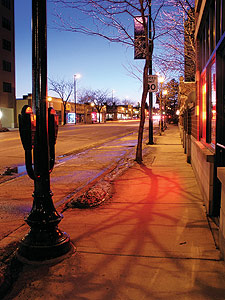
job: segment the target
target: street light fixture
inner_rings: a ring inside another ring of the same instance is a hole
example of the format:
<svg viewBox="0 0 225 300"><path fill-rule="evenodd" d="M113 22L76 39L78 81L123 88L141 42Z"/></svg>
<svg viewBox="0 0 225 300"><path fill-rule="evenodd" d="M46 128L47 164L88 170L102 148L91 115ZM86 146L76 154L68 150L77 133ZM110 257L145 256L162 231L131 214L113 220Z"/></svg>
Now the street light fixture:
<svg viewBox="0 0 225 300"><path fill-rule="evenodd" d="M47 99L48 101L48 107L49 109L52 99L51 95L50 97L49 95Z"/></svg>
<svg viewBox="0 0 225 300"><path fill-rule="evenodd" d="M75 74L74 77L74 96L75 110L75 124L77 123L76 118L77 120L76 115L76 110L77 96L77 82L76 84L77 79L81 78L81 74L77 73L79 74Z"/></svg>

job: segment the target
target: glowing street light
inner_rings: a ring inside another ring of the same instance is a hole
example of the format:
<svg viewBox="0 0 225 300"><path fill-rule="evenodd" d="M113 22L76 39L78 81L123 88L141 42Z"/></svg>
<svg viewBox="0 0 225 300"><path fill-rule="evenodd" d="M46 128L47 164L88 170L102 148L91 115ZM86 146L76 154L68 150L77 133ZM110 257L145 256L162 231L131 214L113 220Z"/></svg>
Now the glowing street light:
<svg viewBox="0 0 225 300"><path fill-rule="evenodd" d="M50 102L52 101L52 97L50 96L49 95L47 99L48 101L48 107L50 107Z"/></svg>
<svg viewBox="0 0 225 300"><path fill-rule="evenodd" d="M77 121L76 120L76 110L77 96L77 84L76 83L77 79L81 78L81 74L77 73L79 74L75 74L74 77L74 96L75 110L75 125Z"/></svg>

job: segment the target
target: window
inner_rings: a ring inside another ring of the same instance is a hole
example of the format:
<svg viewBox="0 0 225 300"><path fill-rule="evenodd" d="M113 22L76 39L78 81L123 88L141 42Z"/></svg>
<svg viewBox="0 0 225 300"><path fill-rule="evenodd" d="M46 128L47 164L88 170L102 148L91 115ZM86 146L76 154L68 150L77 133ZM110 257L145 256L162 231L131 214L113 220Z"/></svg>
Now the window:
<svg viewBox="0 0 225 300"><path fill-rule="evenodd" d="M201 129L200 136L203 141L206 142L206 127L207 109L207 103L206 99L207 91L206 76L206 72L205 70L201 77L201 103L200 110L201 112L200 117Z"/></svg>
<svg viewBox="0 0 225 300"><path fill-rule="evenodd" d="M7 40L3 39L2 42L2 47L4 50L11 51L11 42Z"/></svg>
<svg viewBox="0 0 225 300"><path fill-rule="evenodd" d="M210 70L210 124L210 130L211 132L210 137L210 141L213 147L215 147L216 129L216 65L215 60L214 60L211 65Z"/></svg>
<svg viewBox="0 0 225 300"><path fill-rule="evenodd" d="M11 93L12 91L11 83L3 82L3 92Z"/></svg>
<svg viewBox="0 0 225 300"><path fill-rule="evenodd" d="M3 0L1 1L3 6L9 9L11 8L11 5L10 0Z"/></svg>
<svg viewBox="0 0 225 300"><path fill-rule="evenodd" d="M2 27L8 30L11 30L11 21L8 19L4 17L2 17Z"/></svg>
<svg viewBox="0 0 225 300"><path fill-rule="evenodd" d="M10 62L3 60L3 70L9 72L11 72L11 62Z"/></svg>

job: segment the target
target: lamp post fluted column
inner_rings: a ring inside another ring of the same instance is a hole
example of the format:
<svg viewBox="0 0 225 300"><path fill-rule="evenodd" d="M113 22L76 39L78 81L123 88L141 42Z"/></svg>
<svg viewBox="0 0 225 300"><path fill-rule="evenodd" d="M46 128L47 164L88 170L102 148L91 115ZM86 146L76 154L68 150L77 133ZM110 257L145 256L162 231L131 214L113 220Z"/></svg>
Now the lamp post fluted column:
<svg viewBox="0 0 225 300"><path fill-rule="evenodd" d="M148 27L149 37L149 48L150 54L149 52L150 57L149 66L149 75L152 75L152 53L153 49L152 38L151 19L151 0L149 0L148 4L149 12L148 24L149 28ZM148 144L150 145L154 144L153 139L153 128L152 111L152 92L149 92L149 139Z"/></svg>
<svg viewBox="0 0 225 300"><path fill-rule="evenodd" d="M57 227L63 216L57 212L54 206L50 186L50 173L54 166L55 154L55 147L58 125L54 109L48 108L47 93L47 32L46 25L47 21L46 0L33 0L32 3L32 102L33 110L27 106L23 108L20 116L20 133L25 152L25 157L27 172L30 178L34 180L33 206L28 216L25 220L30 227L29 233L22 239L17 250L17 256L20 260L27 261L44 261L60 257L68 252L71 248L69 236ZM32 115L33 130L31 132L28 113ZM32 152L33 156L34 168L32 166Z"/></svg>

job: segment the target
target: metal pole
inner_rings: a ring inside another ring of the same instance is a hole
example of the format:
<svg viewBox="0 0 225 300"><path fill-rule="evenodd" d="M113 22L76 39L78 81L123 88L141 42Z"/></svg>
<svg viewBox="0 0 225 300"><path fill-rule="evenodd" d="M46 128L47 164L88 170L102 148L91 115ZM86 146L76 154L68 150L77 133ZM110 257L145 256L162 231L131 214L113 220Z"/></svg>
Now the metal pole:
<svg viewBox="0 0 225 300"><path fill-rule="evenodd" d="M150 53L149 72L149 75L152 75L152 56L153 46L151 38L152 34L151 25L151 0L149 0L148 6L149 8L149 16L148 20L149 28L149 41L150 45L149 49ZM152 111L152 92L149 92L149 139L148 144L150 145L154 144L153 139L153 128Z"/></svg>
<svg viewBox="0 0 225 300"><path fill-rule="evenodd" d="M163 134L162 133L162 82L160 85L160 122L159 127L160 131L159 129L159 135Z"/></svg>
<svg viewBox="0 0 225 300"><path fill-rule="evenodd" d="M34 155L34 183L33 204L32 209L26 220L27 223L30 227L30 231L22 240L19 246L17 253L18 258L24 261L43 261L59 257L68 252L71 248L69 236L59 230L58 225L63 217L55 209L52 198L52 193L50 189L50 152L49 147L48 124L47 95L47 36L46 21L47 17L46 6L46 0L33 0L32 5L32 92L33 113L36 113L36 130L34 147L33 151Z"/></svg>
<svg viewBox="0 0 225 300"><path fill-rule="evenodd" d="M75 110L75 125L76 123L76 95L77 97L76 88L76 75L74 75L74 96Z"/></svg>

